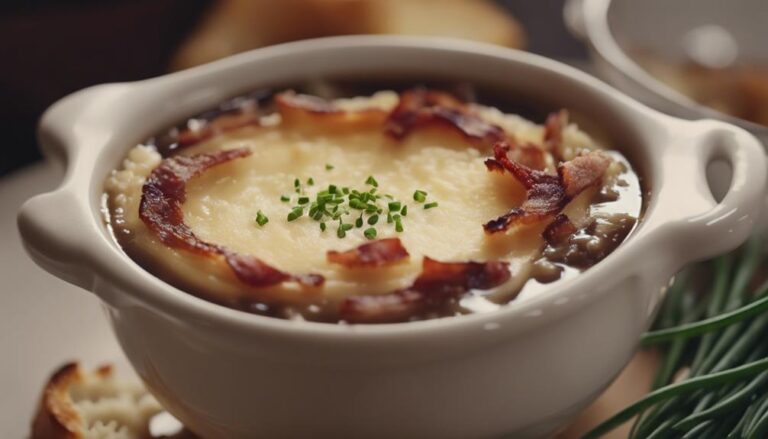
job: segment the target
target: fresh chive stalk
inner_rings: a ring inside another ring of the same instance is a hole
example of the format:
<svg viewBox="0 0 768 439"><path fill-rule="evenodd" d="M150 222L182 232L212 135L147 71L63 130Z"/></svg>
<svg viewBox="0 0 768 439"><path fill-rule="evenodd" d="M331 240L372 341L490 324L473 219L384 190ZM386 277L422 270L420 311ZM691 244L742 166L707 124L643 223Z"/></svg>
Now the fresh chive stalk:
<svg viewBox="0 0 768 439"><path fill-rule="evenodd" d="M642 344L661 350L662 356L653 391L586 434L583 438L596 438L633 417L637 417L629 437L635 439L682 438L695 439L768 438L768 337L768 284L765 280L768 266L764 241L756 236L739 251L693 267L694 273L711 272L710 288L702 289L706 285L701 278L680 276L668 294L651 332L644 335ZM669 383L683 369L687 370L686 377L676 382Z"/></svg>

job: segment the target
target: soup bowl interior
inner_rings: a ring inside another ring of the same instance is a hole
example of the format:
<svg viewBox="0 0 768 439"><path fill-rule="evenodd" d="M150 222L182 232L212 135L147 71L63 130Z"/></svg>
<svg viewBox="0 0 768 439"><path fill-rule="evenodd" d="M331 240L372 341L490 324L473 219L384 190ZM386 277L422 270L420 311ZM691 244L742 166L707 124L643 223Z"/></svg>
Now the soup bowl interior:
<svg viewBox="0 0 768 439"><path fill-rule="evenodd" d="M167 409L205 437L341 436L488 437L509 434L519 437L537 437L550 433L599 394L630 358L641 333L647 328L671 275L683 264L733 248L747 237L765 186L765 163L758 142L743 130L715 121L688 122L661 115L627 98L585 74L537 56L484 45L443 39L379 37L343 37L288 44L255 51L194 69L140 82L98 86L69 96L50 109L41 120L40 140L49 157L67 167L65 180L56 191L33 198L21 209L19 227L30 255L48 271L96 293L102 299L118 339L137 372ZM102 216L103 182L131 146L228 98L257 89L313 80L370 77L418 82L439 80L467 82L524 104L534 112L568 108L585 130L627 156L643 179L645 212L637 228L614 253L582 274L532 298L510 304L495 312L416 322L382 325L339 325L283 320L251 315L204 301L154 278L124 254L112 238ZM732 165L733 177L723 200L713 198L704 173L708 164L719 157Z"/></svg>

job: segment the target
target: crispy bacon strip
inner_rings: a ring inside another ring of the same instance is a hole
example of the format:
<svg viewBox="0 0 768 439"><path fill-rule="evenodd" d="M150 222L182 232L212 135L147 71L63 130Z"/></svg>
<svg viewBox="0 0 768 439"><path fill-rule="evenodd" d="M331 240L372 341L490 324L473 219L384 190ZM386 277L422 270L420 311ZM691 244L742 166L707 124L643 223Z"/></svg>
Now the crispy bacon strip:
<svg viewBox="0 0 768 439"><path fill-rule="evenodd" d="M561 213L557 215L554 219L545 229L542 235L549 245L556 245L564 242L578 230L566 215Z"/></svg>
<svg viewBox="0 0 768 439"><path fill-rule="evenodd" d="M510 277L509 263L500 261L482 262L441 262L428 257L424 257L421 273L414 282L411 288L431 296L440 295L453 295L457 292L462 293L471 289L490 289L507 281Z"/></svg>
<svg viewBox="0 0 768 439"><path fill-rule="evenodd" d="M494 169L500 168L512 174L527 190L526 199L521 207L512 209L505 214L485 224L484 228L487 233L494 233L505 231L515 223L528 224L539 221L548 216L555 213L564 207L565 193L558 176L535 170L511 160L507 153L510 149L510 145L504 141L494 145L494 159L486 160L486 166L489 162L495 162Z"/></svg>
<svg viewBox="0 0 768 439"><path fill-rule="evenodd" d="M518 144L513 138L509 138L505 141L494 144L494 158L489 158L484 162L489 171L493 171L504 172L505 166L501 164L502 160L513 162L534 170L540 171L546 169L546 156L544 150L540 147L532 143Z"/></svg>
<svg viewBox="0 0 768 439"><path fill-rule="evenodd" d="M489 289L501 285L510 279L509 263L503 261L477 262L440 262L425 256L422 265L422 271L410 287L387 294L373 295L361 295L348 297L342 304L340 311L341 319L351 323L392 322L405 320L421 312L442 308L448 301L461 295L472 289Z"/></svg>
<svg viewBox="0 0 768 439"><path fill-rule="evenodd" d="M406 137L415 127L439 123L446 124L456 129L466 137L472 140L484 142L489 144L505 139L505 134L503 129L486 121L478 115L474 113L462 102L447 93L423 88L417 88L401 93L399 102L389 115L385 125L385 133L398 140Z"/></svg>
<svg viewBox="0 0 768 439"><path fill-rule="evenodd" d="M527 190L526 198L521 207L514 208L505 214L486 223L483 227L487 233L495 233L508 230L513 224L531 224L548 218L562 210L572 199L588 187L598 184L610 163L610 159L599 151L594 151L578 157L571 161L559 164L557 176L545 172L532 169L509 159L507 152L511 147L505 142L501 142L494 145L494 159L487 159L486 166L491 170L502 169L512 174Z"/></svg>
<svg viewBox="0 0 768 439"><path fill-rule="evenodd" d="M559 167L558 170L565 189L566 196L573 198L587 188L599 184L605 172L611 163L611 159L604 154L598 151L595 151L579 156L570 161L562 163Z"/></svg>
<svg viewBox="0 0 768 439"><path fill-rule="evenodd" d="M278 284L291 279L290 275L275 268L255 257L250 255L242 255L228 251L224 251L224 255L227 263L233 271L239 280L252 286L259 287L264 287Z"/></svg>
<svg viewBox="0 0 768 439"><path fill-rule="evenodd" d="M199 239L184 222L182 209L182 205L186 199L186 183L194 177L199 175L207 169L232 160L250 155L250 150L244 148L229 150L211 154L203 154L192 156L185 156L179 155L164 159L158 167L153 170L142 188L143 193L140 204L139 215L148 228L154 232L163 243L171 247L179 248L200 254L209 254L218 253L218 248Z"/></svg>
<svg viewBox="0 0 768 439"><path fill-rule="evenodd" d="M210 121L204 123L201 128L195 129L188 128L179 132L177 136L177 142L180 147L187 147L209 139L216 135L229 131L251 125L259 125L260 121L259 114L253 110L244 110L237 113L221 115Z"/></svg>
<svg viewBox="0 0 768 439"><path fill-rule="evenodd" d="M186 197L186 183L210 168L229 161L250 155L250 149L242 148L192 156L179 155L164 159L158 167L153 170L143 187L139 211L139 217L150 230L167 246L176 248L211 257L222 257L238 278L245 283L255 287L261 287L274 285L291 279L306 285L315 286L322 284L323 278L318 275L292 275L276 269L253 256L240 255L216 244L208 243L197 237L184 221L182 207Z"/></svg>
<svg viewBox="0 0 768 439"><path fill-rule="evenodd" d="M340 108L330 101L312 95L298 94L292 91L286 91L275 96L274 101L283 119L289 122L294 121L298 122L305 121L320 120L328 126L337 127L346 127L373 126L383 124L387 116L387 112L376 107L357 109L353 111Z"/></svg>
<svg viewBox="0 0 768 439"><path fill-rule="evenodd" d="M393 264L402 261L410 256L406 249L402 244L399 238L388 238L378 240L363 244L353 249L342 252L332 250L327 252L327 260L332 263L340 264L348 268L371 267L378 267Z"/></svg>

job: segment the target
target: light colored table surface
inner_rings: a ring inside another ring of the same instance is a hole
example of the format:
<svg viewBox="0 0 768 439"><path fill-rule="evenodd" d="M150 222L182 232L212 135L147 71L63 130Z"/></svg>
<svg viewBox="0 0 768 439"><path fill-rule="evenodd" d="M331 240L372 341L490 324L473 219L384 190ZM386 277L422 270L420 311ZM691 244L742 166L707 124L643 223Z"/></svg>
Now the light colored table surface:
<svg viewBox="0 0 768 439"><path fill-rule="evenodd" d="M16 227L16 213L22 202L31 196L55 187L61 174L46 165L39 164L21 170L0 180L0 390L0 438L9 439L26 438L41 387L53 370L64 362L77 359L90 366L106 361L124 362L97 299L90 294L55 278L36 266L24 253Z"/></svg>

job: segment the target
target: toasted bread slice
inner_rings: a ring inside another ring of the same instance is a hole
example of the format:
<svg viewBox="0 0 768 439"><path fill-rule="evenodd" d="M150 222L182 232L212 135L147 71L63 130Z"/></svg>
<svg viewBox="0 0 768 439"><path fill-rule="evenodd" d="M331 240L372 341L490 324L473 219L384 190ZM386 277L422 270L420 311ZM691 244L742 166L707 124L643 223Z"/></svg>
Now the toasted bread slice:
<svg viewBox="0 0 768 439"><path fill-rule="evenodd" d="M362 22L368 18L368 2L364 0L340 0L324 1L302 0L223 0L215 4L197 28L180 47L171 63L171 70L178 70L209 62L244 51L277 43L323 36L360 33L368 26Z"/></svg>
<svg viewBox="0 0 768 439"><path fill-rule="evenodd" d="M522 48L525 43L524 31L513 17L493 2L482 0L380 0L370 2L371 26L367 33L443 36L468 39L516 48Z"/></svg>
<svg viewBox="0 0 768 439"><path fill-rule="evenodd" d="M316 37L350 34L402 34L444 36L471 39L521 49L525 44L524 32L515 19L489 0L237 0L226 0L217 3L178 51L170 65L173 70L188 68L240 52L276 43Z"/></svg>
<svg viewBox="0 0 768 439"><path fill-rule="evenodd" d="M151 418L163 410L159 404L146 390L141 384L116 380L111 366L103 366L90 373L85 371L78 363L69 363L55 372L46 385L32 427L31 439L142 439L151 438L148 425Z"/></svg>

